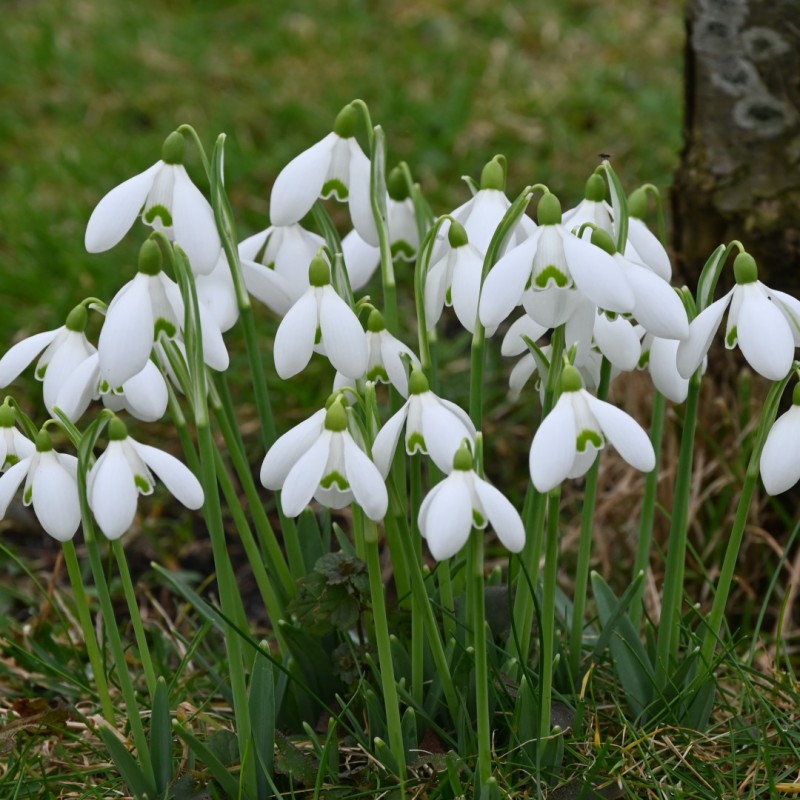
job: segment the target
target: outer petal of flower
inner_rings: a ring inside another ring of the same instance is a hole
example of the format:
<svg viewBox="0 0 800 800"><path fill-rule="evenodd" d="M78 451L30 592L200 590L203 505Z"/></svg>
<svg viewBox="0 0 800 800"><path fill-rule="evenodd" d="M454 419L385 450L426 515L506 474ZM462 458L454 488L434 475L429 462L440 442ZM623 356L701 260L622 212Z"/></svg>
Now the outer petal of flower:
<svg viewBox="0 0 800 800"><path fill-rule="evenodd" d="M61 460L75 457L60 456L53 451L40 454L39 462L32 479L32 505L37 518L45 531L59 541L67 541L73 537L80 523L81 517L77 484L73 475Z"/></svg>
<svg viewBox="0 0 800 800"><path fill-rule="evenodd" d="M296 463L289 472L283 486L281 497L282 508L287 516L295 517L300 514L310 501L318 487L325 471L331 447L331 441L332 433L325 429L316 441Z"/></svg>
<svg viewBox="0 0 800 800"><path fill-rule="evenodd" d="M293 295L291 287L287 281L274 270L255 262L242 259L241 263L243 276L248 292L275 312L281 316L285 315L299 298Z"/></svg>
<svg viewBox="0 0 800 800"><path fill-rule="evenodd" d="M199 509L204 503L204 492L199 481L186 465L171 455L159 449L138 442L129 437L128 441L139 456L145 463L160 479L171 494L180 502L189 509Z"/></svg>
<svg viewBox="0 0 800 800"><path fill-rule="evenodd" d="M377 434L372 446L373 461L385 480L388 476L394 456L408 412L408 402L406 402L385 424Z"/></svg>
<svg viewBox="0 0 800 800"><path fill-rule="evenodd" d="M168 405L168 389L163 375L152 361L148 361L143 370L123 384L123 406L137 419L148 422L153 422L163 418ZM105 395L104 398L117 397L114 395Z"/></svg>
<svg viewBox="0 0 800 800"><path fill-rule="evenodd" d="M91 488L88 497L90 507L100 528L108 539L117 539L129 529L135 517L139 494L132 471L120 442L110 442L106 451L100 457L93 467L89 484Z"/></svg>
<svg viewBox="0 0 800 800"><path fill-rule="evenodd" d="M503 339L501 346L501 354L504 356L514 356L528 352L528 347L523 338L524 336L535 342L549 329L542 325L526 314L515 321L509 328Z"/></svg>
<svg viewBox="0 0 800 800"><path fill-rule="evenodd" d="M311 358L315 341L318 317L317 300L314 289L310 289L288 311L278 327L274 342L274 358L276 371L281 378L287 379L302 371Z"/></svg>
<svg viewBox="0 0 800 800"><path fill-rule="evenodd" d="M320 141L301 153L286 165L277 177L271 193L270 214L273 225L282 226L289 225L300 221L310 209L322 190L330 163L333 149L339 138L336 134L330 133Z"/></svg>
<svg viewBox="0 0 800 800"><path fill-rule="evenodd" d="M511 502L496 488L476 475L473 485L487 518L503 545L510 551L516 553L523 549L525 542L525 531L522 521L518 512Z"/></svg>
<svg viewBox="0 0 800 800"><path fill-rule="evenodd" d="M787 293L763 287L773 301L777 303L790 325L794 339L795 346L800 348L800 301Z"/></svg>
<svg viewBox="0 0 800 800"><path fill-rule="evenodd" d="M541 229L536 234L508 252L499 260L489 272L483 285L479 307L480 319L485 328L496 328L513 310L520 302L527 283L531 276L533 258L535 254Z"/></svg>
<svg viewBox="0 0 800 800"><path fill-rule="evenodd" d="M602 309L622 313L632 312L635 302L633 292L622 269L611 256L601 249L572 235L564 235L562 240L566 259L576 286L585 296Z"/></svg>
<svg viewBox="0 0 800 800"><path fill-rule="evenodd" d="M761 455L760 466L761 475L766 491L772 496L788 490L800 480L800 448L797 443L800 439L800 406L793 405L787 412L777 419L769 433Z"/></svg>
<svg viewBox="0 0 800 800"><path fill-rule="evenodd" d="M649 369L655 388L670 400L676 403L681 403L685 401L688 394L688 379L682 377L677 368L677 355L679 344L678 340L663 339L655 337L650 346Z"/></svg>
<svg viewBox="0 0 800 800"><path fill-rule="evenodd" d="M0 518L4 517L11 500L26 477L32 462L33 454L26 458L22 459L5 471L0 478Z"/></svg>
<svg viewBox="0 0 800 800"><path fill-rule="evenodd" d="M745 293L737 319L738 342L745 359L760 374L770 380L777 381L785 377L792 365L794 354L794 339L789 323L775 302L770 301L762 290L754 284L747 284L740 287Z"/></svg>
<svg viewBox="0 0 800 800"><path fill-rule="evenodd" d="M636 300L634 314L638 322L649 332L658 337L683 340L689 337L689 326L686 310L677 294L668 283L646 268L632 264L625 271L625 275L633 290Z"/></svg>
<svg viewBox="0 0 800 800"><path fill-rule="evenodd" d="M182 165L176 165L172 212L175 240L186 252L193 270L197 275L206 275L211 273L215 266L220 253L221 245L212 209L205 197L193 183Z"/></svg>
<svg viewBox="0 0 800 800"><path fill-rule="evenodd" d="M352 290L356 292L362 289L368 282L380 264L380 249L368 243L354 229L342 239L342 249L346 268Z"/></svg>
<svg viewBox="0 0 800 800"><path fill-rule="evenodd" d="M105 195L94 209L87 225L85 236L85 246L88 252L95 253L106 251L118 243L128 231L142 208L153 183L156 174L165 162L159 161L148 169L117 186Z"/></svg>
<svg viewBox="0 0 800 800"><path fill-rule="evenodd" d="M629 217L628 224L628 244L633 246L640 260L661 279L668 282L671 280L672 270L668 254L659 240L649 229L643 221L634 217Z"/></svg>
<svg viewBox="0 0 800 800"><path fill-rule="evenodd" d="M321 434L323 430L326 413L325 409L321 409L311 416L279 437L267 453L262 463L260 477L262 484L267 488L273 490L281 489L290 470L303 454L308 451Z"/></svg>
<svg viewBox="0 0 800 800"><path fill-rule="evenodd" d="M516 400L520 395L525 384L536 371L537 367L536 363L532 355L529 353L522 356L512 369L509 378L509 387L511 399Z"/></svg>
<svg viewBox="0 0 800 800"><path fill-rule="evenodd" d="M220 255L213 271L208 276L198 275L196 281L198 299L206 306L221 332L226 332L234 326L239 316L236 294L230 269L224 252L220 250Z"/></svg>
<svg viewBox="0 0 800 800"><path fill-rule="evenodd" d="M95 348L90 344L83 333L68 331L63 341L51 358L46 371L43 383L43 396L46 408L53 415L60 391L81 364L95 352Z"/></svg>
<svg viewBox="0 0 800 800"><path fill-rule="evenodd" d="M229 357L221 331L208 308L204 304L199 304L199 313L203 350L203 360L211 368L218 371L225 371L229 365Z"/></svg>
<svg viewBox="0 0 800 800"><path fill-rule="evenodd" d="M472 509L470 493L463 479L456 475L450 475L426 507L424 516L420 514L419 525L425 529L425 536L431 553L436 560L444 560L456 554L466 543L472 528Z"/></svg>
<svg viewBox="0 0 800 800"><path fill-rule="evenodd" d="M5 387L18 377L36 357L39 353L47 347L65 328L63 326L54 330L42 332L26 338L11 347L0 360L0 387Z"/></svg>
<svg viewBox="0 0 800 800"><path fill-rule="evenodd" d="M543 493L548 492L563 481L567 476L576 456L576 440L577 434L574 414L569 392L561 396L553 409L542 422L534 437L530 452L529 463L531 478L537 490Z"/></svg>
<svg viewBox="0 0 800 800"><path fill-rule="evenodd" d="M447 254L429 268L425 281L424 294L426 325L429 331L439 322L443 310L447 291L448 267L451 254Z"/></svg>
<svg viewBox="0 0 800 800"><path fill-rule="evenodd" d="M401 354L406 354L413 365L419 368L420 363L416 355L406 345L387 332L381 339L381 348L383 364L391 383L405 399L408 395L408 378Z"/></svg>
<svg viewBox="0 0 800 800"><path fill-rule="evenodd" d="M630 322L621 316L618 316L612 321L602 312L597 315L594 326L594 339L601 352L616 366L621 370L628 371L635 369L641 356L641 344L639 338Z"/></svg>
<svg viewBox="0 0 800 800"><path fill-rule="evenodd" d="M99 355L95 352L74 369L72 374L62 385L55 401L55 406L61 409L71 421L76 422L81 417L88 407L89 403L98 396L99 370Z"/></svg>
<svg viewBox="0 0 800 800"><path fill-rule="evenodd" d="M357 445L350 435L345 432L343 436L343 448L346 476L356 501L372 521L379 521L385 517L388 506L388 495L384 481L377 467Z"/></svg>
<svg viewBox="0 0 800 800"><path fill-rule="evenodd" d="M422 432L429 455L440 470L445 473L452 472L454 455L465 438L474 440L474 433L464 425L462 421L437 401L426 403L422 418Z"/></svg>
<svg viewBox="0 0 800 800"><path fill-rule="evenodd" d="M371 165L369 160L360 148L355 138L347 139L350 151L349 202L350 213L354 228L362 239L369 245L377 248L380 244L372 208L370 193L371 175Z"/></svg>
<svg viewBox="0 0 800 800"><path fill-rule="evenodd" d="M471 333L474 333L477 316L479 299L481 291L481 279L483 262L478 250L468 244L460 250L454 268L452 284L452 294L453 308L463 327Z"/></svg>
<svg viewBox="0 0 800 800"><path fill-rule="evenodd" d="M106 318L100 333L98 346L100 377L112 387L117 387L142 370L149 359L153 344L154 322L150 297L148 276L139 273L132 281L121 289L109 306Z"/></svg>
<svg viewBox="0 0 800 800"><path fill-rule="evenodd" d="M581 390L590 410L595 417L604 435L630 465L645 472L651 471L655 465L655 456L651 441L643 429L633 418L623 411L610 403L597 399L584 390Z"/></svg>
<svg viewBox="0 0 800 800"><path fill-rule="evenodd" d="M367 369L368 353L366 334L358 319L350 308L336 293L332 286L329 285L321 288L321 293L319 317L322 334L322 341L331 364L345 376L355 379L362 377Z"/></svg>
<svg viewBox="0 0 800 800"><path fill-rule="evenodd" d="M699 366L709 349L714 336L719 328L725 311L732 297L732 290L721 298L711 304L704 310L690 323L688 339L682 341L678 347L677 356L677 368L682 377L689 379Z"/></svg>

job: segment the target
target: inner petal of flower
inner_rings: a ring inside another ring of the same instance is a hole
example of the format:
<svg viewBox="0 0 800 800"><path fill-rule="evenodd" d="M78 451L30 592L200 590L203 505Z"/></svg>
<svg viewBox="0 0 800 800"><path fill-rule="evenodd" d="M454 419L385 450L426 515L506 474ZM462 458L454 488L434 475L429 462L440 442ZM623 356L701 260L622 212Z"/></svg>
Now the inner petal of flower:
<svg viewBox="0 0 800 800"><path fill-rule="evenodd" d="M407 438L406 445L407 454L412 455L417 452L427 453L427 447L424 438L420 432L414 432Z"/></svg>
<svg viewBox="0 0 800 800"><path fill-rule="evenodd" d="M143 215L144 222L152 226L156 219L160 219L162 225L166 228L171 228L173 225L173 221L169 210L164 206L159 203L148 208Z"/></svg>
<svg viewBox="0 0 800 800"><path fill-rule="evenodd" d="M324 198L328 198L334 196L340 201L344 202L348 199L349 195L348 189L341 180L334 178L325 182L320 195Z"/></svg>
<svg viewBox="0 0 800 800"><path fill-rule="evenodd" d="M152 487L145 477L138 475L134 475L134 482L139 491L144 494L148 494L152 491Z"/></svg>
<svg viewBox="0 0 800 800"><path fill-rule="evenodd" d="M535 281L536 286L543 289L547 287L551 279L554 284L560 288L564 288L568 286L569 282L569 277L557 267L553 265L548 265L536 275Z"/></svg>
<svg viewBox="0 0 800 800"><path fill-rule="evenodd" d="M350 487L349 483L343 475L335 469L334 471L322 478L320 484L323 489L331 489L335 483L340 491L347 491Z"/></svg>
<svg viewBox="0 0 800 800"><path fill-rule="evenodd" d="M576 442L576 447L578 452L584 452L589 444L597 449L601 449L604 445L604 441L601 435L596 431L588 429L584 429L577 437Z"/></svg>

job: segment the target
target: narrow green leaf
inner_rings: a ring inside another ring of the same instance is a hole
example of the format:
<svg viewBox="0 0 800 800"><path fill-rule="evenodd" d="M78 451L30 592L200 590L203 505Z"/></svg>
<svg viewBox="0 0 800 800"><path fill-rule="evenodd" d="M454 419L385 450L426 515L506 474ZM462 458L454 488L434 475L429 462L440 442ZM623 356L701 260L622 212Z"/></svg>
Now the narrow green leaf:
<svg viewBox="0 0 800 800"><path fill-rule="evenodd" d="M192 752L208 769L221 788L225 797L236 798L240 795L239 786L235 778L208 746L195 737L189 729L182 726L175 720L172 725L176 733L189 747Z"/></svg>
<svg viewBox="0 0 800 800"><path fill-rule="evenodd" d="M253 742L257 765L257 776L259 800L270 796L269 785L266 779L272 776L274 756L276 708L275 703L275 678L272 662L261 654L256 656L250 683L249 700ZM267 643L263 642L261 647L268 647Z"/></svg>
<svg viewBox="0 0 800 800"><path fill-rule="evenodd" d="M166 790L172 778L172 736L169 701L166 683L163 677L158 677L153 701L150 736L150 750L156 784L158 791L163 794Z"/></svg>
<svg viewBox="0 0 800 800"><path fill-rule="evenodd" d="M99 734L115 765L128 786L131 792L137 800L142 800L147 796L154 798L157 794L156 787L150 784L140 766L117 736L110 729L100 727Z"/></svg>

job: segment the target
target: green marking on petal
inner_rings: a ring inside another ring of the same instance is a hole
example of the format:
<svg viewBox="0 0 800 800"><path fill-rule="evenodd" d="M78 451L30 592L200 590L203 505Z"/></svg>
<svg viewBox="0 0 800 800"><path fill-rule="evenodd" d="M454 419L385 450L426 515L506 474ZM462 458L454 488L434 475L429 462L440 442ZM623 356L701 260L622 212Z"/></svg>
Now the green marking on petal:
<svg viewBox="0 0 800 800"><path fill-rule="evenodd" d="M107 380L103 379L99 386L99 390L101 394L109 393L110 389L110 385Z"/></svg>
<svg viewBox="0 0 800 800"><path fill-rule="evenodd" d="M36 369L35 374L36 379L40 380L40 381L44 379L46 372L47 368L47 364L41 366Z"/></svg>
<svg viewBox="0 0 800 800"><path fill-rule="evenodd" d="M733 326L727 334L726 337L726 344L728 348L733 348L737 342L738 336L738 331L737 326Z"/></svg>
<svg viewBox="0 0 800 800"><path fill-rule="evenodd" d="M171 322L162 318L156 320L154 327L154 341L158 339L160 334L163 333L167 338L171 339L175 337L177 333L177 327Z"/></svg>
<svg viewBox="0 0 800 800"><path fill-rule="evenodd" d="M30 505L32 501L32 485L25 490L23 497L23 501L26 506Z"/></svg>
<svg viewBox="0 0 800 800"><path fill-rule="evenodd" d="M584 452L589 444L598 449L602 448L604 443L603 439L596 431L585 429L578 435L576 442L576 447L578 452Z"/></svg>
<svg viewBox="0 0 800 800"><path fill-rule="evenodd" d="M472 512L473 523L474 527L481 529L485 527L488 521L475 509L473 509Z"/></svg>
<svg viewBox="0 0 800 800"><path fill-rule="evenodd" d="M391 253L394 258L399 258L404 257L407 259L412 259L416 253L416 248L405 240L398 240L391 244Z"/></svg>
<svg viewBox="0 0 800 800"><path fill-rule="evenodd" d="M378 364L373 367L366 375L367 380L374 382L390 383L388 374L383 366Z"/></svg>
<svg viewBox="0 0 800 800"><path fill-rule="evenodd" d="M643 352L639 360L638 365L638 369L645 369L649 365L650 357L650 350L648 350Z"/></svg>
<svg viewBox="0 0 800 800"><path fill-rule="evenodd" d="M448 287L446 293L445 298L445 302L447 306L452 306L453 303L452 298L452 287Z"/></svg>
<svg viewBox="0 0 800 800"><path fill-rule="evenodd" d="M152 491L152 486L147 479L140 475L134 475L134 481L136 486L142 494L146 494Z"/></svg>
<svg viewBox="0 0 800 800"><path fill-rule="evenodd" d="M340 201L343 202L347 200L349 196L349 189L338 179L332 179L324 183L321 192L321 198L328 198L334 196Z"/></svg>
<svg viewBox="0 0 800 800"><path fill-rule="evenodd" d="M19 455L8 453L5 462L2 466L3 471L4 470L11 467L20 462Z"/></svg>
<svg viewBox="0 0 800 800"><path fill-rule="evenodd" d="M536 276L535 280L536 286L542 289L546 288L551 280L560 288L564 288L568 286L569 280L567 275L554 265L548 265Z"/></svg>
<svg viewBox="0 0 800 800"><path fill-rule="evenodd" d="M156 204L149 208L144 215L144 221L148 224L152 225L157 218L160 218L162 224L165 228L169 228L173 226L173 221L169 210L164 206L160 204Z"/></svg>
<svg viewBox="0 0 800 800"><path fill-rule="evenodd" d="M320 327L317 327L315 333L315 345L319 345L321 343L322 339L322 332Z"/></svg>
<svg viewBox="0 0 800 800"><path fill-rule="evenodd" d="M413 432L408 438L406 444L406 449L408 454L412 455L417 452L427 453L427 447L424 438L420 432Z"/></svg>
<svg viewBox="0 0 800 800"><path fill-rule="evenodd" d="M320 484L323 489L328 489L332 488L334 484L342 491L347 491L350 487L349 483L343 475L337 471L334 471L321 480Z"/></svg>

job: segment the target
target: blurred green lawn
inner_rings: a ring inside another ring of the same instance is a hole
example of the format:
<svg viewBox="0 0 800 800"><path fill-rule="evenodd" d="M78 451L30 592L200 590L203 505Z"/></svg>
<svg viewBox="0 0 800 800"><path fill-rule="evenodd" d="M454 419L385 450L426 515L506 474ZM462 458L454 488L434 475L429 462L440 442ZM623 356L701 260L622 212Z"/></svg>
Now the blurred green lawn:
<svg viewBox="0 0 800 800"><path fill-rule="evenodd" d="M573 0L547 3L437 0L248 2L77 0L8 0L4 5L0 57L0 352L16 336L59 325L72 305L91 293L107 300L130 276L143 229L139 228L111 253L89 256L83 249L84 226L94 205L107 190L158 160L162 139L181 122L192 123L210 147L220 130L228 133L228 183L242 236L267 225L269 188L282 164L328 132L339 107L361 96L388 134L390 164L406 159L440 214L467 198L461 174L479 175L481 165L497 151L509 156L509 194L530 182L545 181L572 205L600 152L610 152L624 178L668 185L680 145L682 20L680 1L640 2ZM188 167L202 186L197 159Z"/></svg>

